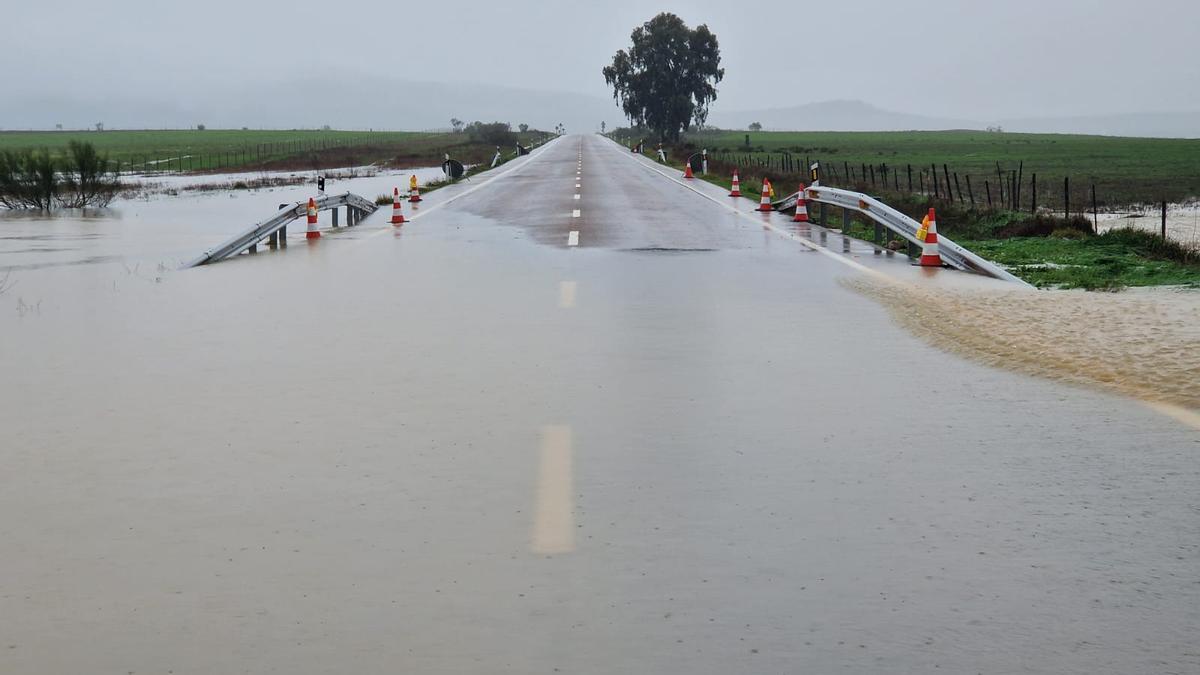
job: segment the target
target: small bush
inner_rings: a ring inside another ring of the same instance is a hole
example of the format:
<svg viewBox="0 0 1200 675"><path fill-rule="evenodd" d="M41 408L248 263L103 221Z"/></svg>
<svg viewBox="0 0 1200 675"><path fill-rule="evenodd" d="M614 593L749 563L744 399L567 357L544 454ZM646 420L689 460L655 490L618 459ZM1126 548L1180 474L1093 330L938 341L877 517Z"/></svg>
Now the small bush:
<svg viewBox="0 0 1200 675"><path fill-rule="evenodd" d="M98 154L92 144L73 141L68 145L68 155L64 158L52 156L48 149L0 152L0 204L8 208L48 210L56 206L79 208L87 206L106 206L116 195L120 187L107 156Z"/></svg>
<svg viewBox="0 0 1200 675"><path fill-rule="evenodd" d="M379 194L375 199L375 204L379 206L387 205L391 205L393 201L393 195Z"/></svg>
<svg viewBox="0 0 1200 675"><path fill-rule="evenodd" d="M506 146L515 145L518 139L508 123L501 122L483 123L476 121L465 128L472 143L482 143L499 146Z"/></svg>

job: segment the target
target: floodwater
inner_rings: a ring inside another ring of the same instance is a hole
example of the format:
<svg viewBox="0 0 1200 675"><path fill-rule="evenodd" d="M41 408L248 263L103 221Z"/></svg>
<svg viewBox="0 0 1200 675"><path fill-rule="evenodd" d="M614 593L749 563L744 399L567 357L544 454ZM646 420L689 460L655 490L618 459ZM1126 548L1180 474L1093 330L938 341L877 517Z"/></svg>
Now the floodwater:
<svg viewBox="0 0 1200 675"><path fill-rule="evenodd" d="M1200 246L1200 205L1192 204L1168 204L1167 223L1167 238L1192 246ZM1098 227L1101 232L1116 228L1130 227L1160 234L1162 229L1161 206L1146 206L1129 210L1119 213L1102 213L1097 216Z"/></svg>
<svg viewBox="0 0 1200 675"><path fill-rule="evenodd" d="M0 211L0 276L10 274L10 283L17 283L20 271L48 267L59 267L105 263L155 277L195 258L201 253L273 214L280 204L291 204L315 196L315 172L261 172L248 174L134 176L129 181L145 189L138 198L115 200L109 208L50 214ZM371 200L382 194L390 195L395 187L406 193L410 175L417 175L421 185L442 178L440 166L387 172L351 179L339 179L335 171L325 187L327 195L350 191ZM194 185L228 183L249 178L311 175L309 184L249 190L217 191L174 196L161 193ZM290 240L304 240L303 222L288 229ZM321 228L331 227L331 212L320 213Z"/></svg>
<svg viewBox="0 0 1200 675"><path fill-rule="evenodd" d="M919 287L860 277L847 281L847 285L881 301L902 325L939 347L975 358L989 365L1017 370L1033 375L1114 390L1142 400L1167 403L1200 412L1200 292L1188 289L1147 289L1117 294L1076 291L990 291Z"/></svg>
<svg viewBox="0 0 1200 675"><path fill-rule="evenodd" d="M13 287L0 296L0 464L0 673L551 673L1018 672L1074 674L1200 671L1200 522L1197 430L1119 395L997 368L935 349L897 324L880 303L842 284L859 272L763 229L716 217L689 192L630 185L637 175L598 138L558 140L508 176L398 229L386 225L386 212L310 243L190 270L147 265L196 254L189 241L165 236L132 261L10 267ZM283 200L278 191L257 195L156 198L123 211L87 240L88 219L38 224L72 240L43 258L84 261L159 227L201 240ZM8 238L0 261L39 259ZM913 268L867 252L860 260L878 270ZM541 207L520 216L496 206L521 201ZM646 208L638 190L657 193L663 208ZM35 231L32 221L2 221L0 227ZM936 273L939 289L957 277Z"/></svg>

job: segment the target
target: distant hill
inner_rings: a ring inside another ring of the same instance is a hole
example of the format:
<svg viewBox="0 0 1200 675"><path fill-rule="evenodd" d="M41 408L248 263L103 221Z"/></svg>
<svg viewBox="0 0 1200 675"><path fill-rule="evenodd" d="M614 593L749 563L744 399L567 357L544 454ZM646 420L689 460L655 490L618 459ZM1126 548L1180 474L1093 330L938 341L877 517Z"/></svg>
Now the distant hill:
<svg viewBox="0 0 1200 675"><path fill-rule="evenodd" d="M744 129L753 122L759 122L768 130L811 131L887 131L965 129L984 129L987 125L978 122L958 119L929 117L886 110L861 101L849 100L836 100L789 107L744 111L716 112L710 113L709 124L723 128Z"/></svg>
<svg viewBox="0 0 1200 675"><path fill-rule="evenodd" d="M1179 113L1160 112L1152 113L1085 116L1053 118L1027 118L1004 120L999 123L1007 132L1066 133L1117 136L1129 136L1175 138L1200 138L1200 112L1185 112Z"/></svg>

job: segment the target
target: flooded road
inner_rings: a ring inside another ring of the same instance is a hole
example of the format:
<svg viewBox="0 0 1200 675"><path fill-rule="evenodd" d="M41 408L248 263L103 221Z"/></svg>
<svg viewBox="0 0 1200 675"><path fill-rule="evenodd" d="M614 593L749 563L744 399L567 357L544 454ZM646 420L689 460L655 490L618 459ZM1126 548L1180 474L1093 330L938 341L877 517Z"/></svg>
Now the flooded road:
<svg viewBox="0 0 1200 675"><path fill-rule="evenodd" d="M1200 671L1200 459L1200 432L1125 397L997 369L935 349L894 321L883 304L846 286L863 271L784 238L648 172L603 139L566 137L509 167L502 177L432 192L415 222L394 230L384 212L314 242L183 272L170 267L257 219L262 205L221 195L153 200L145 208L172 210L183 241L156 250L139 269L116 263L31 267L36 252L0 252L16 285L0 297L0 426L0 551L0 673L332 672L565 673L910 672L1183 673ZM901 261L853 247L853 263L910 280L925 277ZM954 285L953 274L938 272L928 283ZM199 231L218 219L229 232ZM150 228L139 216L130 235Z"/></svg>

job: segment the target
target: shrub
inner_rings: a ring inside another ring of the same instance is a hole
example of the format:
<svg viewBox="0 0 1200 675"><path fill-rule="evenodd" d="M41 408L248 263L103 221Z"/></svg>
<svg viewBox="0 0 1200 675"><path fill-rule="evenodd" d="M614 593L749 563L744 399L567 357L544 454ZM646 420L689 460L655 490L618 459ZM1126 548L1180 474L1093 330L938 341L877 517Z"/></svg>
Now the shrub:
<svg viewBox="0 0 1200 675"><path fill-rule="evenodd" d="M513 145L517 143L517 135L513 133L509 124L501 122L483 123L477 121L466 127L471 142L502 146Z"/></svg>
<svg viewBox="0 0 1200 675"><path fill-rule="evenodd" d="M60 195L60 203L67 208L81 208L87 206L107 206L115 196L119 188L119 183L107 156L99 154L91 143L83 143L73 140L68 144L68 154L63 167L63 189Z"/></svg>
<svg viewBox="0 0 1200 675"><path fill-rule="evenodd" d="M0 152L0 204L13 209L29 209L48 210L57 205L72 208L88 206L106 206L115 196L120 187L115 172L111 170L107 156L98 154L92 144L70 141L67 157L60 159L51 155L48 149Z"/></svg>

